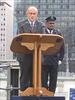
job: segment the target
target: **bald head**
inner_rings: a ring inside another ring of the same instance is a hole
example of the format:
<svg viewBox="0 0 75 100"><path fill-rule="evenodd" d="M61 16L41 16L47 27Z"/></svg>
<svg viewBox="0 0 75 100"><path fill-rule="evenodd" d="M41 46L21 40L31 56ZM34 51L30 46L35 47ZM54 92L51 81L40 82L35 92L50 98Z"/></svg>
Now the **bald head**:
<svg viewBox="0 0 75 100"><path fill-rule="evenodd" d="M32 21L36 21L37 19L38 14L38 10L35 6L32 6L28 7L28 8L26 12L26 14L29 20Z"/></svg>

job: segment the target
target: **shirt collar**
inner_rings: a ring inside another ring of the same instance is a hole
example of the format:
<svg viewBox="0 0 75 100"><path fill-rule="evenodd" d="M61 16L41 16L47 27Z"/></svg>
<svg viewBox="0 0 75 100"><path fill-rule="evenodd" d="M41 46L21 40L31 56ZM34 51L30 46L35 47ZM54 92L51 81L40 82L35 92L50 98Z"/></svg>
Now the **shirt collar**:
<svg viewBox="0 0 75 100"><path fill-rule="evenodd" d="M28 18L28 20L31 26L31 22ZM35 23L35 21L33 21L33 26Z"/></svg>

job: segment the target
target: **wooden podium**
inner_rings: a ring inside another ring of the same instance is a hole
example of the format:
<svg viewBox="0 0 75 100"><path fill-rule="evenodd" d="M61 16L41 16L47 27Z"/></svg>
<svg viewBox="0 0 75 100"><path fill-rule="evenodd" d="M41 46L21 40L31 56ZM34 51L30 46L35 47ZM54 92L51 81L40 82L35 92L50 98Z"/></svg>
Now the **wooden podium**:
<svg viewBox="0 0 75 100"><path fill-rule="evenodd" d="M41 80L41 53L48 54L52 55L53 54L59 51L59 50L63 43L63 37L59 35L51 34L36 34L25 33L18 35L13 39L10 47L11 51L15 52L16 53L26 53L30 54L28 53L33 53L33 87L28 87L25 91L20 94L22 96L30 96L28 95L38 96L42 95L43 96L49 96L51 95L49 91L44 87L42 87Z"/></svg>

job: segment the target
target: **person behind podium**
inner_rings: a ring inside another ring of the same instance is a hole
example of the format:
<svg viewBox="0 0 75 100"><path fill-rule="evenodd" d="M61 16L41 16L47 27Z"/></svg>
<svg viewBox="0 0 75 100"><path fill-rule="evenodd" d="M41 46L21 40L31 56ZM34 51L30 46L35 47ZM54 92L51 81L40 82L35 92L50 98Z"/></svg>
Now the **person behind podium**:
<svg viewBox="0 0 75 100"><path fill-rule="evenodd" d="M26 12L27 18L25 21L19 23L18 26L18 34L27 33L31 33L32 34L33 33L37 34L38 33L42 34L44 31L43 27L43 23L39 21L38 20L38 10L35 6L32 6L28 7L28 8ZM27 87L32 86L32 69L33 59L32 54L17 54L17 59L19 62L20 67L21 71L20 84L20 90L23 92Z"/></svg>
<svg viewBox="0 0 75 100"><path fill-rule="evenodd" d="M55 96L54 95L56 88L57 83L57 79L58 65L61 64L62 61L64 57L64 42L62 46L61 47L61 48L58 53L57 53L53 55L44 55L43 60L44 58L43 63L42 69L43 67L42 72L42 85L48 89L50 91L51 95L51 96ZM46 28L45 32L46 30L46 34L58 34L62 36L62 33L57 29L55 29L55 23L56 17L54 16L50 16L45 19L46 23L45 24Z"/></svg>

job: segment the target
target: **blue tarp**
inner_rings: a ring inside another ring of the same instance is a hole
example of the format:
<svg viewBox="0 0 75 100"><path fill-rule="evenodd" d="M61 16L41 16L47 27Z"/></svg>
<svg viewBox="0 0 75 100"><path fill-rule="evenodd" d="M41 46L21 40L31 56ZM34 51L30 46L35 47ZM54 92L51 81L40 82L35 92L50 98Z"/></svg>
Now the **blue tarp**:
<svg viewBox="0 0 75 100"><path fill-rule="evenodd" d="M70 88L70 100L75 100L75 88Z"/></svg>

